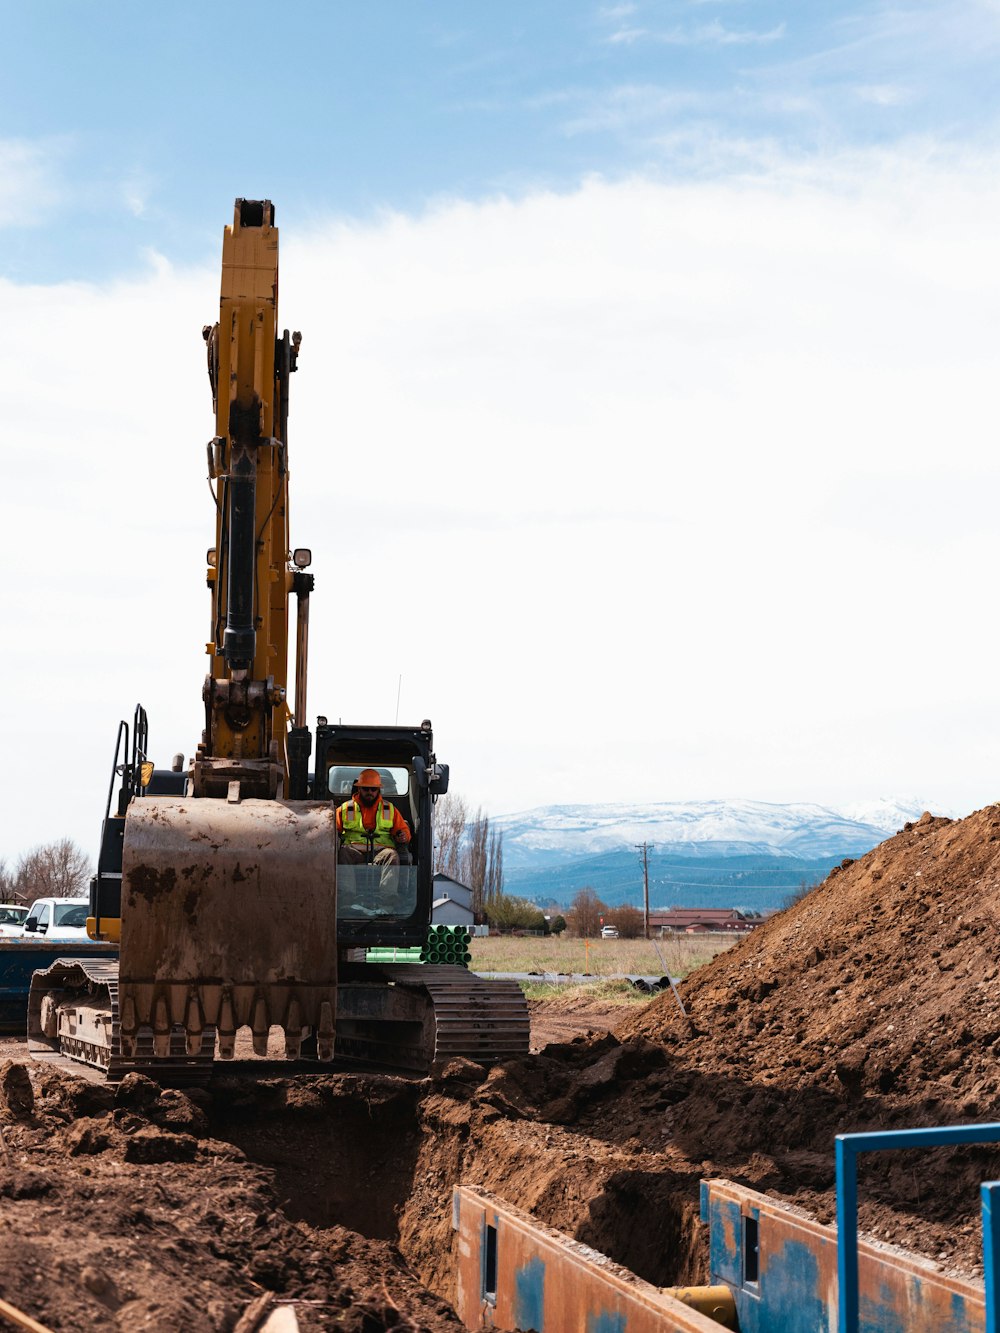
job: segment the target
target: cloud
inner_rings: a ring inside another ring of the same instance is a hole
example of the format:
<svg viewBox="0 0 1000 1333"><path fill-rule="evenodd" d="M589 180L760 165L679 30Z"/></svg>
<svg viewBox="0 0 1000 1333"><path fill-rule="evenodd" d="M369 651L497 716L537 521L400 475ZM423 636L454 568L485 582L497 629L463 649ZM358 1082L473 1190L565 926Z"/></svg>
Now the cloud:
<svg viewBox="0 0 1000 1333"><path fill-rule="evenodd" d="M902 106L912 101L914 95L911 89L891 84L860 85L855 91L861 101L875 105L887 107Z"/></svg>
<svg viewBox="0 0 1000 1333"><path fill-rule="evenodd" d="M627 27L618 29L604 40L611 44L622 45L630 45L644 39L648 39L652 35L647 28Z"/></svg>
<svg viewBox="0 0 1000 1333"><path fill-rule="evenodd" d="M711 99L700 91L671 88L652 84L624 84L603 91L596 95L584 91L566 98L564 104L571 105L575 99L577 109L562 122L560 129L567 136L609 131L656 130L664 121L675 122L680 115L711 105Z"/></svg>
<svg viewBox="0 0 1000 1333"><path fill-rule="evenodd" d="M642 41L674 46L750 46L772 44L785 36L786 26L783 22L765 31L729 28L718 20L713 20L709 23L692 26L676 26L670 29L656 30L643 27L622 27L604 39L610 44L632 45Z"/></svg>
<svg viewBox="0 0 1000 1333"><path fill-rule="evenodd" d="M34 226L43 221L46 213L58 200L62 192L59 180L60 163L67 149L66 139L31 140L17 139L0 139L0 177L3 181L3 190L0 194L0 227Z"/></svg>
<svg viewBox="0 0 1000 1333"><path fill-rule="evenodd" d="M146 172L135 171L121 183L120 191L123 202L127 210L134 218L141 219L147 215L150 198L154 188L154 182Z"/></svg>
<svg viewBox="0 0 1000 1333"><path fill-rule="evenodd" d="M984 497L1000 483L992 433L1000 163L995 155L950 156L918 144L901 151L762 161L752 173L712 181L590 180L570 192L440 203L417 216L390 212L369 223L334 218L283 237L282 322L305 333L290 415L292 542L313 547L311 711L358 720L391 719L402 674L401 719L431 717L457 788L492 810L591 798L609 761L651 799L711 794L834 801L916 788L958 809L992 798L997 740L992 667L1000 635L990 615L996 534ZM4 783L8 857L32 842L67 834L94 846L115 723L143 700L158 760L197 743L208 612L203 556L214 535L203 453L213 427L200 329L218 307L218 256L193 270L160 265L138 279L101 286L2 284L0 407L11 448L0 514L16 577L3 587L9 679L16 682L6 741L19 762ZM34 799L59 764L73 776L58 806ZM370 569L385 595L357 598Z"/></svg>

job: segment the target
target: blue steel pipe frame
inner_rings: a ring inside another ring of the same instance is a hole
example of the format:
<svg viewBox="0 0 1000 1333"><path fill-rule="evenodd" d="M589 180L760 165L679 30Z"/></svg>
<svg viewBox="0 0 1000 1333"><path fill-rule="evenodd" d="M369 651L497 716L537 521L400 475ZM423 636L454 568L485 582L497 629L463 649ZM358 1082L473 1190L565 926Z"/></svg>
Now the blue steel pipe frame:
<svg viewBox="0 0 1000 1333"><path fill-rule="evenodd" d="M857 1158L860 1153L953 1145L1000 1143L1000 1122L984 1124L837 1135L835 1142L837 1208L838 1281L838 1333L859 1333L858 1244L857 1209ZM984 1266L986 1281L986 1333L1000 1333L998 1314L995 1264L1000 1265L1000 1234L994 1234L991 1203L994 1197L1000 1205L1000 1182L987 1182L982 1187Z"/></svg>
<svg viewBox="0 0 1000 1333"><path fill-rule="evenodd" d="M982 1210L986 1333L1000 1333L1000 1294L997 1289L997 1277L1000 1270L1000 1219L994 1225L994 1219L1000 1211L1000 1182L984 1182L981 1187L981 1206Z"/></svg>

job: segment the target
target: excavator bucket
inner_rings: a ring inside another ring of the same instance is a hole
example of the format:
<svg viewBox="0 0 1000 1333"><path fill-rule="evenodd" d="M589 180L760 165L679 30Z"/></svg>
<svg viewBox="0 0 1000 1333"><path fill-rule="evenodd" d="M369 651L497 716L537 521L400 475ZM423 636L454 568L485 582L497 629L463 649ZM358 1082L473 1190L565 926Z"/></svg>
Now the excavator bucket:
<svg viewBox="0 0 1000 1333"><path fill-rule="evenodd" d="M119 1010L122 1056L134 1055L142 1028L151 1030L155 1055L169 1055L173 1030L183 1027L188 1055L200 1055L204 1036L215 1029L221 1058L233 1057L237 1030L250 1027L255 1054L266 1054L269 1029L276 1024L284 1029L286 1056L298 1057L304 1028L316 1032L319 1059L333 1058L336 1010L337 956L336 885L337 846L333 807L319 803L248 800L240 803L188 797L147 797L130 804L126 821L123 854Z"/></svg>

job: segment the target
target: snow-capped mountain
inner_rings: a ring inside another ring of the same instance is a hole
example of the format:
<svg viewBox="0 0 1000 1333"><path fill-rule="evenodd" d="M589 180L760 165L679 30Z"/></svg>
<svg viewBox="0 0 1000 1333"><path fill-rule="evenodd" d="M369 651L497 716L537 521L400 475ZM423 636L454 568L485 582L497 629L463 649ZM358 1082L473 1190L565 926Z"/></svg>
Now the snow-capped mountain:
<svg viewBox="0 0 1000 1333"><path fill-rule="evenodd" d="M926 802L922 803L915 797L906 796L894 798L883 798L873 801L855 803L840 808L840 813L850 820L876 827L891 835L900 829L907 822L916 821L925 810L930 809L935 814L952 816L955 812L936 805L928 806Z"/></svg>
<svg viewBox="0 0 1000 1333"><path fill-rule="evenodd" d="M532 867L540 868L571 860L625 850L643 842L654 844L659 852L692 857L759 855L811 859L861 855L922 813L927 803L881 800L846 812L808 803L780 804L743 800L549 806L493 818L490 824L502 831L505 866L510 870Z"/></svg>

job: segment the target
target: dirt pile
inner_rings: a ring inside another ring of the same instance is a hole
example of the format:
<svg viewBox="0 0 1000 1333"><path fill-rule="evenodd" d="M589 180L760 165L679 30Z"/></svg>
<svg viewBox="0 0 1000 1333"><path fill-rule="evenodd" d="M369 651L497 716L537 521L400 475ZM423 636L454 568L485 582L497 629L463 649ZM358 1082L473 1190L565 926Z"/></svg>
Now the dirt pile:
<svg viewBox="0 0 1000 1333"><path fill-rule="evenodd" d="M1000 1120L1000 808L993 805L958 822L926 815L856 862L845 862L821 886L690 978L681 988L687 1019L667 993L615 1029L624 1043L650 1039L662 1048L674 1076L664 1093L674 1104L659 1120L686 1158L791 1197L827 1218L832 1215L833 1135L841 1131ZM973 1272L979 1268L978 1183L1000 1174L1000 1153L972 1148L953 1153L893 1154L864 1160L862 1168L862 1223L871 1231ZM610 1098L598 1132L614 1137L621 1104ZM653 1090L644 1101L652 1124L658 1117Z"/></svg>
<svg viewBox="0 0 1000 1333"><path fill-rule="evenodd" d="M785 1089L823 1089L838 1099L889 1095L934 1117L987 1118L998 1110L1000 1038L1000 807L990 807L958 822L926 815L856 862L845 862L821 886L694 975L682 990L691 1025L684 1022L671 996L664 996L616 1029L621 1037L643 1036L680 1049L702 1069Z"/></svg>

